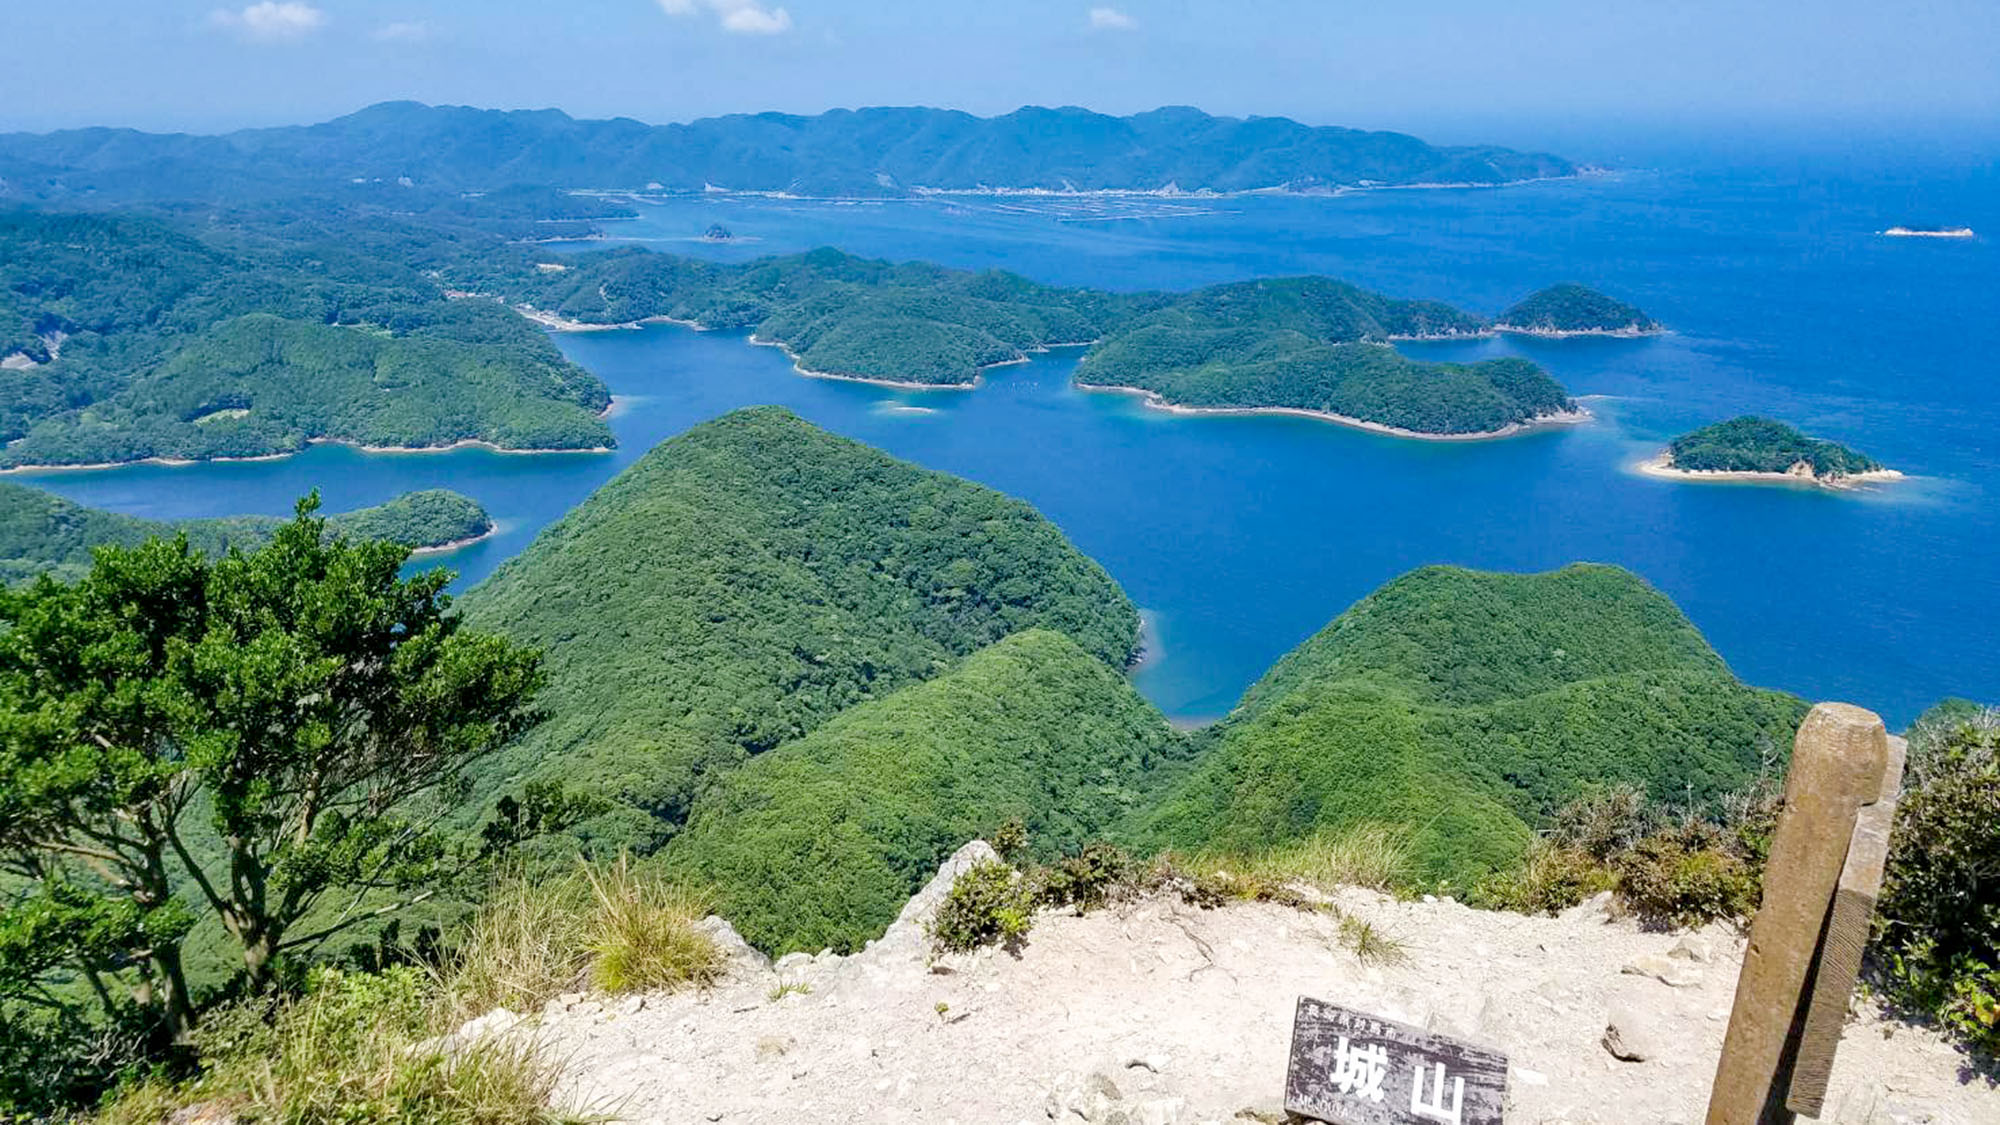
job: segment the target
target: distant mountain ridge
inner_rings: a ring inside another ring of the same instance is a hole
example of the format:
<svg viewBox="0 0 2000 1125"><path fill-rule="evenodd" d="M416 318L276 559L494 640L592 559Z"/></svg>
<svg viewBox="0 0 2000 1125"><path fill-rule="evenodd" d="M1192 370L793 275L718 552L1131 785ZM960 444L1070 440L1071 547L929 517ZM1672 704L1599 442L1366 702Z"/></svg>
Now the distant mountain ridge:
<svg viewBox="0 0 2000 1125"><path fill-rule="evenodd" d="M652 125L628 118L583 121L558 110L505 111L388 101L321 124L244 130L218 135L150 134L128 129L96 128L0 136L0 198L51 200L219 199L303 189L330 182L409 180L412 186L472 192L524 183L575 188L774 191L810 195L899 195L926 190L1147 191L1327 190L1368 185L1493 184L1576 174L1578 166L1557 156L1489 146L1438 147L1406 134L1307 125L1282 117L1220 118L1189 107L1169 107L1119 118L1075 107L1027 107L996 118L923 107L842 109L811 116L769 113L705 118L682 124Z"/></svg>

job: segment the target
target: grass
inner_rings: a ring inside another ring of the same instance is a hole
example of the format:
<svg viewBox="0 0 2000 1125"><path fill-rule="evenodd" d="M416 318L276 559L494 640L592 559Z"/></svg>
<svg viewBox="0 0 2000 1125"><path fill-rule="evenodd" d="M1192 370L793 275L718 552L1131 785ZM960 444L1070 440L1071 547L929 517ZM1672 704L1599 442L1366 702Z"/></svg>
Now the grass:
<svg viewBox="0 0 2000 1125"><path fill-rule="evenodd" d="M695 927L707 914L705 901L683 885L620 861L585 865L554 879L509 878L498 885L472 920L451 962L448 980L452 1010L462 1021L499 1007L532 1012L561 994L592 988L615 994L712 983L722 973L724 957L712 941Z"/></svg>
<svg viewBox="0 0 2000 1125"><path fill-rule="evenodd" d="M558 1074L528 1037L494 1036L450 1047L437 1037L450 1025L435 978L419 970L400 966L380 974L316 971L306 994L268 1014L247 1006L216 1014L203 1028L204 1073L191 1083L148 1082L125 1092L98 1117L101 1125L156 1125L181 1107L208 1103L240 1119L301 1125L548 1125L580 1119L551 1105Z"/></svg>
<svg viewBox="0 0 2000 1125"><path fill-rule="evenodd" d="M772 988L767 994L767 1001L774 1003L778 1002L790 995L809 995L814 991L811 983L800 981L784 981Z"/></svg>
<svg viewBox="0 0 2000 1125"><path fill-rule="evenodd" d="M549 1125L580 1120L576 1114L550 1105L559 1071L528 1034L494 1034L455 1044L446 1038L467 1020L499 1008L531 1013L558 995L592 986L613 993L710 984L721 975L725 957L696 926L706 914L704 901L681 885L618 860L538 880L516 877L502 881L468 923L457 947L434 971L400 965L375 974L316 969L304 994L272 1005L246 1004L208 1014L197 1034L203 1072L191 1081L146 1080L125 1090L98 1115L99 1125L156 1125L183 1107L209 1102L242 1119L288 1125Z"/></svg>

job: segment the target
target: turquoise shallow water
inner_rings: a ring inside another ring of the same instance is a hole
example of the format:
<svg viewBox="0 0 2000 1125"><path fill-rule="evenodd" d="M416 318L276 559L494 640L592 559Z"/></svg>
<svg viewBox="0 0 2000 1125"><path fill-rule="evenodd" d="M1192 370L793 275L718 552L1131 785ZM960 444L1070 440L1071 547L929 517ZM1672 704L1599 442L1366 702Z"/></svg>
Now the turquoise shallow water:
<svg viewBox="0 0 2000 1125"><path fill-rule="evenodd" d="M1379 583L1425 562L1535 570L1581 559L1628 565L1673 596L1745 679L1817 698L1852 699L1901 722L1946 693L2000 700L2000 647L1991 643L2000 602L2000 386L1993 377L2000 306L2000 167L1962 166L1874 173L1785 170L1642 173L1490 191L1388 192L1329 199L1263 197L1209 201L967 199L855 204L719 196L669 201L611 229L658 249L733 259L830 243L859 253L1015 269L1045 282L1171 288L1292 272L1325 272L1400 295L1434 297L1490 313L1549 281L1583 280L1641 305L1676 331L1649 340L1495 341L1410 346L1427 357L1527 354L1588 399L1596 424L1496 442L1432 443L1385 438L1295 417L1170 417L1124 397L1069 388L1073 351L993 372L976 392L909 392L796 376L779 352L671 326L558 338L620 396L615 455L508 456L479 451L377 456L324 446L287 461L34 475L30 480L93 504L156 517L280 511L314 485L339 510L416 487L450 486L481 499L501 520L502 534L445 559L473 582L655 442L736 406L778 402L829 428L1031 500L1125 584L1153 627L1138 685L1173 716L1193 720L1220 715L1270 662ZM1772 414L1871 452L1915 479L1868 493L1652 481L1628 470L1675 432L1748 410ZM1952 243L1881 238L1873 232L1898 222L1968 223L1989 237ZM691 239L718 220L743 240L718 247Z"/></svg>

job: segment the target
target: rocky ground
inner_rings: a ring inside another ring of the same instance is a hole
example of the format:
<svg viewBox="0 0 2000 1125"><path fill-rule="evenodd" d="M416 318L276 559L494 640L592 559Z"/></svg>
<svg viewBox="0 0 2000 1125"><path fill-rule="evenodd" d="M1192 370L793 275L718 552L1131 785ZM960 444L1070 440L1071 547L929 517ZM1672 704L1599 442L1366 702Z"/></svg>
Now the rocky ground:
<svg viewBox="0 0 2000 1125"><path fill-rule="evenodd" d="M711 920L735 951L728 979L712 990L606 1000L569 995L520 1025L566 1065L566 1097L581 1106L632 1122L1180 1123L1279 1120L1293 1008L1301 993L1486 1044L1510 1057L1509 1122L1699 1122L1724 1032L1743 943L1724 926L1682 935L1645 932L1594 902L1555 919L1475 911L1447 900L1403 902L1361 891L1343 892L1337 904L1401 942L1400 959L1365 965L1344 946L1335 918L1267 904L1204 910L1162 896L1078 917L1044 914L1018 952L991 951L929 963L921 924L955 869L985 845L968 845L881 940L852 957L791 955L772 966ZM1945 1041L1861 1006L1841 1045L1825 1119L1845 1123L2000 1122L2000 1090Z"/></svg>

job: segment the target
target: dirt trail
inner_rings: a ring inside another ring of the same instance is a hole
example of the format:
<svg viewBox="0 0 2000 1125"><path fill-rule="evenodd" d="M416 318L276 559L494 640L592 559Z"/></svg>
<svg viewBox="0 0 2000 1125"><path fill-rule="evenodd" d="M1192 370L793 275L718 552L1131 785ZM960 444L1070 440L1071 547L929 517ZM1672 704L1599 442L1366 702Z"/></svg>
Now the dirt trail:
<svg viewBox="0 0 2000 1125"><path fill-rule="evenodd" d="M1402 942L1401 960L1367 966L1341 945L1336 919L1263 904L1203 910L1160 897L1079 917L1044 914L1017 955L993 949L927 966L921 921L946 884L941 873L882 940L850 958L790 956L773 967L745 948L723 985L708 991L602 1001L571 996L542 1012L536 1034L566 1062L569 1099L631 1122L1179 1123L1278 1120L1293 1006L1300 993L1486 1043L1510 1056L1509 1122L1700 1122L1726 1022L1742 947L1734 932L1719 926L1689 936L1643 932L1593 903L1555 919L1476 911L1449 901L1400 902L1367 892L1343 892L1338 905ZM1930 1032L1885 1019L1865 1006L1843 1038L1825 1120L1855 1124L1929 1122L1975 1125L2000 1121L2000 1089L1975 1074L1958 1052ZM1614 1010L1621 1027L1620 1049L1645 1059L1621 1062L1602 1043ZM945 872L982 847L970 844Z"/></svg>

